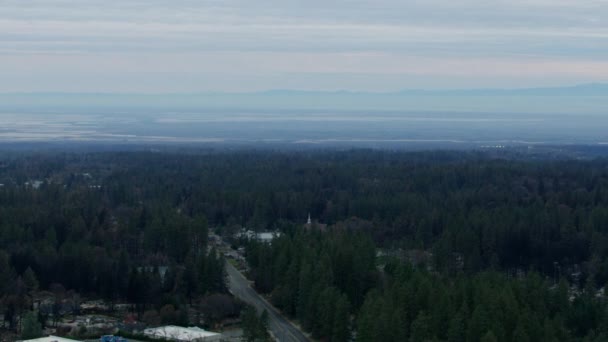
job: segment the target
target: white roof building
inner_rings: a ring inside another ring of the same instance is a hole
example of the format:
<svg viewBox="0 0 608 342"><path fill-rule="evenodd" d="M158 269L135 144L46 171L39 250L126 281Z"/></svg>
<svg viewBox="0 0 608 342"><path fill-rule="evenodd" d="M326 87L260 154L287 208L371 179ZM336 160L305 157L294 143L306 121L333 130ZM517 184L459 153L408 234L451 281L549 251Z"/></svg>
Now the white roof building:
<svg viewBox="0 0 608 342"><path fill-rule="evenodd" d="M271 232L262 232L256 234L257 239L262 242L269 243L276 237L280 236L280 232L275 233Z"/></svg>
<svg viewBox="0 0 608 342"><path fill-rule="evenodd" d="M236 238L255 239L261 242L268 243L272 242L272 241L275 237L279 237L281 236L281 232L261 232L257 233L251 230L242 229L241 231L235 234Z"/></svg>
<svg viewBox="0 0 608 342"><path fill-rule="evenodd" d="M35 189L39 189L40 187L44 182L40 180L32 180L34 181L29 181L24 184L28 187L31 187Z"/></svg>
<svg viewBox="0 0 608 342"><path fill-rule="evenodd" d="M36 339L24 340L20 341L22 342L79 342L79 341L50 335L51 336L39 338Z"/></svg>
<svg viewBox="0 0 608 342"><path fill-rule="evenodd" d="M201 342L220 341L222 335L218 333L210 332L197 327L164 326L163 327L144 329L144 335L151 338L162 339L179 342Z"/></svg>

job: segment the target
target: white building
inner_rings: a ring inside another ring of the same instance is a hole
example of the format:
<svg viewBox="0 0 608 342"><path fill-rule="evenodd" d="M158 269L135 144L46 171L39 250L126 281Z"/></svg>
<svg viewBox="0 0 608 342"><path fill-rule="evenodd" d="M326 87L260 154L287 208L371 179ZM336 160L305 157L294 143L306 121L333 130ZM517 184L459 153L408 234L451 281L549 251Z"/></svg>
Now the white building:
<svg viewBox="0 0 608 342"><path fill-rule="evenodd" d="M266 243L271 243L274 238L280 236L280 232L272 233L274 232L260 232L262 233L257 233L256 236L257 240Z"/></svg>
<svg viewBox="0 0 608 342"><path fill-rule="evenodd" d="M47 337L37 338L38 339L23 340L20 342L78 342L80 341L69 339L63 338L51 335Z"/></svg>
<svg viewBox="0 0 608 342"><path fill-rule="evenodd" d="M221 341L221 334L207 331L197 327L164 326L164 327L153 328L145 329L143 333L145 336L156 339L162 339L179 342L200 342Z"/></svg>
<svg viewBox="0 0 608 342"><path fill-rule="evenodd" d="M39 189L40 187L44 182L40 180L32 180L34 181L29 181L25 183L25 186L28 187L32 187L34 189Z"/></svg>
<svg viewBox="0 0 608 342"><path fill-rule="evenodd" d="M251 230L242 229L241 231L235 234L236 239L237 238L242 238L252 240L254 239L265 243L271 243L274 238L276 237L280 237L282 233L278 232L261 232L257 233Z"/></svg>

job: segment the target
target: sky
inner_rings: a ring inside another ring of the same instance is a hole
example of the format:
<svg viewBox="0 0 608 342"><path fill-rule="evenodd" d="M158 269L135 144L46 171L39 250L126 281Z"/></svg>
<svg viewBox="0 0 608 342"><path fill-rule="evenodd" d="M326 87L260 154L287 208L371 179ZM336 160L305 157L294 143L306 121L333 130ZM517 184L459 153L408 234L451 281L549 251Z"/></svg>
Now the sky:
<svg viewBox="0 0 608 342"><path fill-rule="evenodd" d="M275 0L0 0L0 92L116 92L120 93L251 92L273 89L324 90L346 90L380 92L408 89L510 88L568 85L595 82L608 82L608 0L350 0Z"/></svg>

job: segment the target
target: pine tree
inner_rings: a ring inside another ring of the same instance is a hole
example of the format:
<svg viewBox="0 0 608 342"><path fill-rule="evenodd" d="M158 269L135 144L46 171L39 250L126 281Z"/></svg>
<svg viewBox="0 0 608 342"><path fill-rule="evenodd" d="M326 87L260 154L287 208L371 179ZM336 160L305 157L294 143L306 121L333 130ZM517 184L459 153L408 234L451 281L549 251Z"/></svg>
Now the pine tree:
<svg viewBox="0 0 608 342"><path fill-rule="evenodd" d="M488 312L483 304L479 304L475 309L471 318L469 322L467 333L467 341L479 341L484 334L488 331L490 327L489 316Z"/></svg>
<svg viewBox="0 0 608 342"><path fill-rule="evenodd" d="M317 319L318 325L316 331L313 331L313 335L316 335L318 337L324 337L329 338L332 334L332 328L334 324L334 311L336 306L336 302L338 294L336 289L332 287L328 287L321 292L320 296L317 301L316 310L316 314L314 315Z"/></svg>
<svg viewBox="0 0 608 342"><path fill-rule="evenodd" d="M516 328L513 333L512 341L515 342L531 342L528 334L525 329L523 324L519 324Z"/></svg>
<svg viewBox="0 0 608 342"><path fill-rule="evenodd" d="M5 294L9 287L11 280L13 277L13 272L10 266L9 262L9 258L8 254L1 250L0 251L0 293Z"/></svg>
<svg viewBox="0 0 608 342"><path fill-rule="evenodd" d="M423 311L421 311L418 315L416 319L412 322L411 331L410 342L416 342L429 341L434 338L434 334L431 328L432 322L430 316Z"/></svg>
<svg viewBox="0 0 608 342"><path fill-rule="evenodd" d="M56 231L54 227L50 227L50 228L46 230L45 235L45 240L48 244L54 248L56 248L58 243L57 238Z"/></svg>
<svg viewBox="0 0 608 342"><path fill-rule="evenodd" d="M208 291L213 292L222 292L226 291L224 260L221 256L217 256L217 252L215 249L211 249L208 256L206 257L205 276L207 278L206 282L208 287Z"/></svg>
<svg viewBox="0 0 608 342"><path fill-rule="evenodd" d="M320 317L317 315L318 311L319 299L321 295L323 288L320 284L315 284L312 288L310 297L306 307L306 311L305 315L303 319L303 323L306 330L310 331L314 334L318 334L320 327Z"/></svg>
<svg viewBox="0 0 608 342"><path fill-rule="evenodd" d="M117 269L112 275L116 280L112 283L116 285L115 286L113 293L114 298L125 298L127 294L128 283L129 279L129 257L125 250L121 250L119 255Z"/></svg>
<svg viewBox="0 0 608 342"><path fill-rule="evenodd" d="M374 342L374 328L377 318L376 314L375 309L377 305L376 303L378 300L378 293L373 289L367 296L358 314L357 323L357 342Z"/></svg>
<svg viewBox="0 0 608 342"><path fill-rule="evenodd" d="M542 336L543 341L552 342L557 342L558 340L556 336L556 329L553 325L550 319L546 318L543 325L543 338Z"/></svg>
<svg viewBox="0 0 608 342"><path fill-rule="evenodd" d="M498 342L498 341L496 337L492 331L490 330L481 338L480 342Z"/></svg>
<svg viewBox="0 0 608 342"><path fill-rule="evenodd" d="M265 308L260 316L258 323L258 338L259 338L265 341L269 339L269 332L268 334L269 326L269 315Z"/></svg>
<svg viewBox="0 0 608 342"><path fill-rule="evenodd" d="M394 308L392 316L393 319L391 324L394 328L392 332L396 341L406 341L408 340L410 324L409 325L407 309L406 307L399 306L395 305L398 306Z"/></svg>
<svg viewBox="0 0 608 342"><path fill-rule="evenodd" d="M298 295L299 275L298 277L299 269L299 265L298 261L295 257L290 264L290 265L285 276L286 280L285 291L285 299L283 304L285 312L292 316L296 314L296 309L298 302L297 293Z"/></svg>
<svg viewBox="0 0 608 342"><path fill-rule="evenodd" d="M34 272L29 266L24 273L23 276L23 280L25 284L28 291L29 292L37 291L39 287L39 283L35 273Z"/></svg>
<svg viewBox="0 0 608 342"><path fill-rule="evenodd" d="M181 281L180 282L181 286L181 290L188 300L191 305L193 297L196 295L199 286L198 281L197 270L194 261L193 256L189 255L186 260L185 267L182 273Z"/></svg>
<svg viewBox="0 0 608 342"><path fill-rule="evenodd" d="M350 340L350 322L349 305L348 300L345 295L340 295L335 304L334 314L333 321L333 326L331 338L331 342L345 342Z"/></svg>
<svg viewBox="0 0 608 342"><path fill-rule="evenodd" d="M307 262L304 262L300 271L298 287L298 294L296 312L296 317L303 321L307 319L307 310L309 303L312 291L313 283L313 273L311 265Z"/></svg>
<svg viewBox="0 0 608 342"><path fill-rule="evenodd" d="M257 317L255 308L248 306L242 311L241 315L243 334L245 341L252 342L256 340L257 334Z"/></svg>
<svg viewBox="0 0 608 342"><path fill-rule="evenodd" d="M465 342L466 338L466 320L468 319L466 309L462 308L450 321L448 331L448 342Z"/></svg>
<svg viewBox="0 0 608 342"><path fill-rule="evenodd" d="M266 341L270 341L270 337L268 331L268 324L269 316L267 311L265 309L259 317L258 316L255 308L251 306L247 306L241 313L242 324L243 332L243 336L246 342Z"/></svg>
<svg viewBox="0 0 608 342"><path fill-rule="evenodd" d="M33 339L42 336L42 328L41 324L38 320L37 315L33 312L28 312L23 319L23 324L21 337L24 339Z"/></svg>

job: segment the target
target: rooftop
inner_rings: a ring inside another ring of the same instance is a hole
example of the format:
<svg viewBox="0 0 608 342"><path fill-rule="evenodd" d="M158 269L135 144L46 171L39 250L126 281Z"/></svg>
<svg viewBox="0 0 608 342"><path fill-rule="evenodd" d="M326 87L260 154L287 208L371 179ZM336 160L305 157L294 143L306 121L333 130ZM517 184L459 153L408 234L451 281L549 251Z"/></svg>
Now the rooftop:
<svg viewBox="0 0 608 342"><path fill-rule="evenodd" d="M79 342L76 340L68 339L60 337L50 335L50 336L34 339L26 340L21 341L23 342Z"/></svg>
<svg viewBox="0 0 608 342"><path fill-rule="evenodd" d="M163 327L144 329L144 335L154 337L161 337L181 341L189 341L193 340L207 338L205 337L219 336L220 334L212 332L196 327L163 326Z"/></svg>

